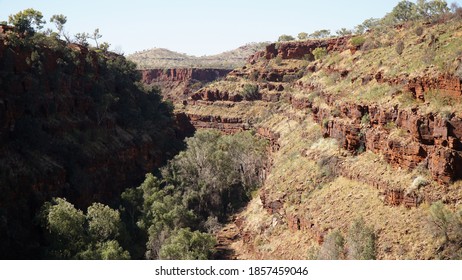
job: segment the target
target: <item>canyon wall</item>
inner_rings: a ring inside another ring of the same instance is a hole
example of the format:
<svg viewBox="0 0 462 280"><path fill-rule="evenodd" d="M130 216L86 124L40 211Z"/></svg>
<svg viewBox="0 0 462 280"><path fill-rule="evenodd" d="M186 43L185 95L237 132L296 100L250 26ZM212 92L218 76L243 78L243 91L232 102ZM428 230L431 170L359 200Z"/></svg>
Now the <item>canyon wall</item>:
<svg viewBox="0 0 462 280"><path fill-rule="evenodd" d="M140 77L132 65L127 62L124 57L111 53L98 53L76 44L67 46L61 41L34 43L25 40L19 44L0 39L0 187L2 194L0 201L0 258L37 258L40 251L40 230L37 225L37 212L44 202L54 197L65 197L79 208L84 209L95 201L115 206L124 188L138 186L143 180L145 174L162 165L177 152L182 145L183 134L178 130L170 107L163 103L160 96L154 93L147 94L138 89L135 83Z"/></svg>
<svg viewBox="0 0 462 280"><path fill-rule="evenodd" d="M164 98L174 101L179 101L187 99L191 93L203 86L205 84L221 78L227 75L232 70L222 69L211 69L189 68L181 68L177 69L158 69L140 70L142 77L142 82L145 84L159 87Z"/></svg>
<svg viewBox="0 0 462 280"><path fill-rule="evenodd" d="M313 60L314 56L312 55L312 51L317 48L326 48L327 52L338 51L343 51L347 49L355 49L349 42L350 36L321 40L296 41L286 42L282 42L274 43L267 45L265 50L258 52L254 54L248 58L247 62L254 65L256 61L261 58L270 59L277 57L281 57L283 59L304 59Z"/></svg>

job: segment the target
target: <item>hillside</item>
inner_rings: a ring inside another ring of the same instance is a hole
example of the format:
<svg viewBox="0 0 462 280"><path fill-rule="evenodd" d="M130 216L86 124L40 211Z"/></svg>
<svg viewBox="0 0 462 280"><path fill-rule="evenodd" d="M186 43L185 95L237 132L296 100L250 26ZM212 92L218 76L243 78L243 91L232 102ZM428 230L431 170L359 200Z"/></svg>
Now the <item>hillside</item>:
<svg viewBox="0 0 462 280"><path fill-rule="evenodd" d="M197 68L224 69L232 69L243 66L245 64L245 60L252 54L263 49L267 42L262 43L252 43L245 45L233 50L224 52L220 54L199 57L182 54L162 48L157 48L141 51L127 56L127 58L137 64L138 69L146 69Z"/></svg>
<svg viewBox="0 0 462 280"><path fill-rule="evenodd" d="M364 34L319 40L284 42L268 45L265 50L254 54L246 65L229 73L225 79L213 83L193 93L187 102L176 104L176 112L186 114L196 129L213 128L228 133L251 130L270 140L272 164L263 186L251 202L224 227L218 237L220 250L225 250L227 258L257 259L354 258L408 259L459 258L460 246L456 245L460 222L447 220L441 232L442 212L450 218L461 199L462 150L461 65L462 19L456 14L442 16L437 20L411 20L398 25L379 25ZM369 246L369 255L353 255L352 246L361 246ZM333 240L345 235L346 247L337 248ZM362 236L363 240L355 239L354 231Z"/></svg>

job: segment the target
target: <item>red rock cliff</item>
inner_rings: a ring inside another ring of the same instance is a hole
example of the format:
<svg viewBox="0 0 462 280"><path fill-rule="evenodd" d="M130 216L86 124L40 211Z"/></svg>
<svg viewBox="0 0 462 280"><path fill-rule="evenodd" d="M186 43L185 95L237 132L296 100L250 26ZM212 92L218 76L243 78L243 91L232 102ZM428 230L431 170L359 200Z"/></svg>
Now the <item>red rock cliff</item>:
<svg viewBox="0 0 462 280"><path fill-rule="evenodd" d="M155 85L159 87L164 98L175 101L186 99L193 91L199 89L204 84L218 79L227 75L232 70L222 69L207 69L191 68L189 69L186 68L182 69L157 69L141 70L143 84L151 85Z"/></svg>
<svg viewBox="0 0 462 280"><path fill-rule="evenodd" d="M30 44L26 41L16 47L0 38L0 192L0 258L35 258L34 251L40 243L34 221L37 211L45 201L57 196L66 198L80 208L84 208L93 202L101 202L112 205L125 188L140 185L145 174L160 166L170 157L174 155L181 144L171 112L155 93L148 95L138 89L133 83L139 79L139 73L126 62L125 58L111 53L98 53L78 45L67 46L62 42L56 40L55 45Z"/></svg>
<svg viewBox="0 0 462 280"><path fill-rule="evenodd" d="M306 57L304 56L312 57L312 51L318 47L325 48L328 52L335 51L342 51L350 48L349 42L350 36L321 40L296 41L292 42L281 42L270 44L266 46L266 50L256 53L248 58L248 62L252 64L261 57L268 59L274 58L278 56L284 59L301 59Z"/></svg>

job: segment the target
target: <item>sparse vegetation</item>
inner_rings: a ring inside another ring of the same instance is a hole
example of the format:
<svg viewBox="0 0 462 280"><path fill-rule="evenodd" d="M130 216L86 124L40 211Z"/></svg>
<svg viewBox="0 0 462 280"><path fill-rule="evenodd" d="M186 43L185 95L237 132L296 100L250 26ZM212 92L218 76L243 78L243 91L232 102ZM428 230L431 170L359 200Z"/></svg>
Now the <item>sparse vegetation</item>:
<svg viewBox="0 0 462 280"><path fill-rule="evenodd" d="M263 42L259 43L252 43L245 45L233 50L224 52L220 54L214 55L197 57L172 51L162 48L156 48L137 52L126 57L128 59L136 63L139 69L154 69L177 68L200 68L223 69L235 69L244 65L248 57L256 52L264 49L269 42Z"/></svg>
<svg viewBox="0 0 462 280"><path fill-rule="evenodd" d="M320 249L317 259L322 260L338 260L345 259L345 248L344 250L345 242L344 238L339 230L334 230L328 234L325 240Z"/></svg>
<svg viewBox="0 0 462 280"><path fill-rule="evenodd" d="M370 124L370 115L367 113L363 115L361 119L361 124L366 126Z"/></svg>
<svg viewBox="0 0 462 280"><path fill-rule="evenodd" d="M376 238L372 228L368 227L363 219L359 218L354 221L350 227L348 233L346 240L348 248L347 255L349 259L360 260L372 260L376 258L376 250L375 246Z"/></svg>
<svg viewBox="0 0 462 280"><path fill-rule="evenodd" d="M245 100L255 100L259 99L260 95L259 92L258 85L250 84L245 84L243 88L242 95Z"/></svg>
<svg viewBox="0 0 462 280"><path fill-rule="evenodd" d="M352 35L353 33L354 32L350 30L345 28L342 28L336 31L337 36L343 37L344 36Z"/></svg>
<svg viewBox="0 0 462 280"><path fill-rule="evenodd" d="M331 34L330 30L324 29L320 30L315 31L308 36L311 38L318 39L327 38L331 36Z"/></svg>
<svg viewBox="0 0 462 280"><path fill-rule="evenodd" d="M369 30L373 29L379 26L380 24L380 19L372 18L368 18L370 19L366 19L363 23L356 26L355 29L355 33L359 35L363 34L364 33Z"/></svg>
<svg viewBox="0 0 462 280"><path fill-rule="evenodd" d="M297 36L299 40L306 40L308 37L308 33L304 32L302 32L297 35Z"/></svg>
<svg viewBox="0 0 462 280"><path fill-rule="evenodd" d="M281 66L282 64L282 60L283 60L281 56L277 56L274 61L276 65Z"/></svg>
<svg viewBox="0 0 462 280"><path fill-rule="evenodd" d="M403 41L399 41L397 44L395 49L397 54L401 56L404 50L405 46Z"/></svg>
<svg viewBox="0 0 462 280"><path fill-rule="evenodd" d="M410 187L406 189L406 193L410 193L418 191L421 188L426 186L430 184L429 180L424 177L425 176L419 175L413 181Z"/></svg>
<svg viewBox="0 0 462 280"><path fill-rule="evenodd" d="M317 47L319 48L315 48L312 52L313 55L316 60L322 59L323 58L327 55L327 50L324 48Z"/></svg>
<svg viewBox="0 0 462 280"><path fill-rule="evenodd" d="M439 201L432 204L429 210L428 227L430 233L434 236L439 239L439 246L436 253L439 258L444 259L462 259L462 244L461 246L462 238L462 211L460 210L453 212L446 207L441 201Z"/></svg>
<svg viewBox="0 0 462 280"><path fill-rule="evenodd" d="M361 36L355 36L350 39L350 43L354 46L358 48L362 46L366 40L365 37Z"/></svg>
<svg viewBox="0 0 462 280"><path fill-rule="evenodd" d="M285 34L284 34L280 36L279 35L278 42L292 41L296 39L293 36Z"/></svg>
<svg viewBox="0 0 462 280"><path fill-rule="evenodd" d="M423 27L422 26L418 26L417 28L416 26L415 32L416 36L422 36L424 31Z"/></svg>

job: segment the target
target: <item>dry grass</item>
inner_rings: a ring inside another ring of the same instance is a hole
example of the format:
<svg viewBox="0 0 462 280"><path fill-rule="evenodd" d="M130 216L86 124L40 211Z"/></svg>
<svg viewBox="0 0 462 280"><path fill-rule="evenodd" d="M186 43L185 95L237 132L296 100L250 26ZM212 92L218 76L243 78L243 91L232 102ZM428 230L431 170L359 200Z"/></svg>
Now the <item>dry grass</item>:
<svg viewBox="0 0 462 280"><path fill-rule="evenodd" d="M460 47L462 43L462 36L458 35L462 33L462 22L452 20L445 23L431 26L425 26L423 36L416 36L414 29L419 23L399 31L391 29L374 32L364 35L367 40L372 40L377 43L374 48L364 51L358 51L352 55L348 50L341 53L335 52L328 55L322 62L316 61L310 64L318 69L315 73L311 73L300 80L307 84L315 85L319 90L336 95L339 102L355 102L365 104L398 105L402 108L418 106L425 112L446 110L445 111L462 113L462 107L460 102L453 102L441 94L436 97L430 92L426 103L415 101L409 101L405 93L398 93L402 89L398 86L392 87L386 83L379 84L373 79L368 83L363 84L362 78L381 72L385 79L400 77L404 79L419 76L436 77L444 73L459 75L458 69L461 69L459 60L462 55ZM405 47L401 56L395 52L396 44L401 39L404 43ZM350 71L346 77L339 77L338 73L329 69L345 70Z"/></svg>
<svg viewBox="0 0 462 280"><path fill-rule="evenodd" d="M243 240L239 240L231 245L231 249L236 251L238 259L306 259L307 255L306 248L314 242L311 236L303 232L292 232L288 230L287 225L282 222L276 215L270 215L262 206L261 200L257 197L252 200L243 212L238 215L245 217L246 221L245 225L244 232L256 233L250 244L243 243Z"/></svg>
<svg viewBox="0 0 462 280"><path fill-rule="evenodd" d="M266 180L264 188L270 200L283 199L285 212L292 213L305 218L315 224L317 229L324 230L339 228L344 234L353 220L362 215L368 225L373 227L378 237L377 244L377 258L382 259L425 259L432 258L436 248L430 235L426 230L427 204L416 208L392 207L384 205L377 189L367 184L350 180L340 177L319 187L313 183L319 176L319 166L317 162L322 156L344 156L342 167L355 176L373 181L380 180L400 188L406 188L411 186L418 172L411 173L403 170L397 170L388 165L382 157L369 152L356 157L349 156L345 157L346 153L340 150L332 139L320 139L319 127L309 121L301 122L290 121L280 114L282 110L261 124L272 126L281 134L281 149L273 155L274 162L270 176ZM309 257L309 253L318 250L314 232L290 231L284 221L276 215L270 215L263 209L260 199L256 197L240 215L246 219L245 230L251 233L254 237L250 244L244 244L242 240L231 245L241 259L305 259ZM291 129L287 124L288 120L291 124Z"/></svg>
<svg viewBox="0 0 462 280"><path fill-rule="evenodd" d="M363 216L369 226L373 227L378 237L377 246L378 259L426 259L432 257L435 249L431 237L426 231L427 206L425 205L410 210L403 207L395 207L385 206L379 196L379 191L370 185L345 179L341 177L330 183L325 184L320 188L313 185L313 181L319 174L319 169L315 159L320 156L338 155L339 149L331 139L319 139L316 135L318 128L313 124L306 123L296 124L290 131L284 123L285 119L278 115L278 123L272 123L270 119L265 124L272 124L281 134L281 149L273 155L274 164L270 175L265 183L264 189L270 193L270 199L285 199L284 211L294 213L311 221L321 230L338 228L345 233L351 222L359 216ZM291 232L283 221L278 220L277 215L270 215L263 209L259 198L255 198L240 215L246 219L245 231L250 231L255 238L250 244L244 244L242 240L231 245L241 259L307 259L309 251L318 249L313 232ZM365 153L358 157L348 157L342 165L347 165L350 171L374 180L378 177L387 178L389 183L399 186L410 186L416 174L393 169L379 156L369 153ZM307 153L311 156L301 156L302 152Z"/></svg>
<svg viewBox="0 0 462 280"><path fill-rule="evenodd" d="M266 185L271 186L272 199L280 198L276 196L286 195L286 199L290 203L286 206L295 205L300 202L305 194L319 186L320 183L321 171L316 162L303 156L303 152L315 142L322 137L319 125L305 121L301 123L290 121L290 126L287 119L279 122L275 127L277 132L281 134L280 142L281 148L273 156L274 160L272 170L266 181Z"/></svg>
<svg viewBox="0 0 462 280"><path fill-rule="evenodd" d="M311 199L306 202L302 211L307 214L320 229L339 229L345 233L354 219L361 216L365 219L366 223L373 228L378 237L377 259L427 259L433 256L435 248L430 235L426 230L427 206L423 206L409 210L403 207L386 207L378 197L378 191L370 186L343 178L339 178L324 188L312 193Z"/></svg>

